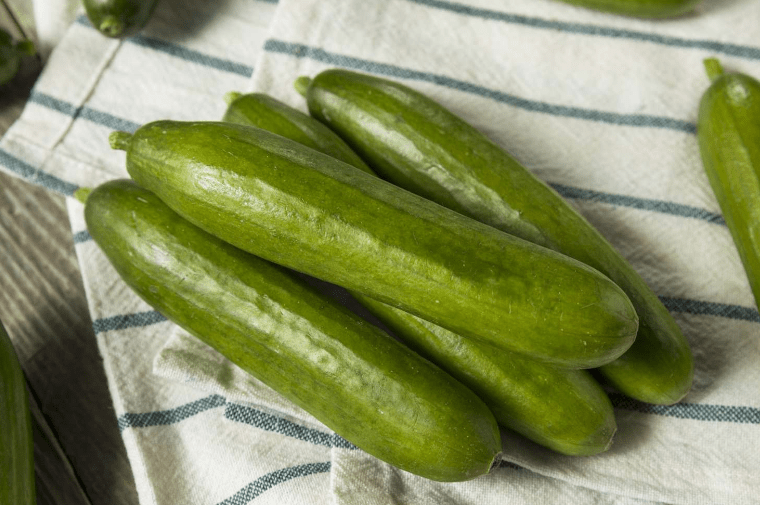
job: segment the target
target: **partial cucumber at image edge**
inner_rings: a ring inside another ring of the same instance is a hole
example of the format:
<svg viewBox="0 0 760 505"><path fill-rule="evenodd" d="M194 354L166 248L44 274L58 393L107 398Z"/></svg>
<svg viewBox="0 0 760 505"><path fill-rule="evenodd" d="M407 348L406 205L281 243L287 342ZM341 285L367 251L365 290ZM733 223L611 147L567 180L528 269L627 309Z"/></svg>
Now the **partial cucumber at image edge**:
<svg viewBox="0 0 760 505"><path fill-rule="evenodd" d="M633 303L640 319L638 335L630 349L618 359L600 367L605 380L627 396L649 403L670 404L677 402L690 390L693 377L693 359L688 343L674 319L645 281L600 233L553 189L537 178L510 155L480 132L436 102L403 84L374 76L341 69L329 69L312 78L302 77L296 80L296 89L305 96L310 114L331 128L381 177L407 190L508 233L575 258L607 275L625 291Z"/></svg>
<svg viewBox="0 0 760 505"><path fill-rule="evenodd" d="M0 504L31 505L36 503L35 480L32 429L26 381L11 341L0 321Z"/></svg>
<svg viewBox="0 0 760 505"><path fill-rule="evenodd" d="M137 34L150 20L159 0L83 0L83 4L90 22L103 35L113 38L122 38Z"/></svg>
<svg viewBox="0 0 760 505"><path fill-rule="evenodd" d="M462 481L488 473L502 448L496 420L485 404L465 386L385 333L319 293L296 276L275 265L240 250L200 230L167 207L158 197L131 181L120 180L103 184L86 195L85 214L88 230L126 284L151 306L310 414L350 442L366 452L404 470L438 481Z"/></svg>
<svg viewBox="0 0 760 505"><path fill-rule="evenodd" d="M705 66L712 83L704 93L699 106L697 134L703 166L738 251L752 290L756 305L760 308L760 82L752 77L737 73L725 73L717 59L707 59Z"/></svg>
<svg viewBox="0 0 760 505"><path fill-rule="evenodd" d="M36 54L36 49L34 45L31 41L27 40L14 41L11 35L0 27L0 86L9 82L15 77L20 68L22 60L25 56L32 56Z"/></svg>
<svg viewBox="0 0 760 505"><path fill-rule="evenodd" d="M617 427L612 406L603 390L587 371L558 368L464 338L398 309L355 293L355 298L406 344L445 370L476 393L489 406L499 424L562 454L580 456L596 454L608 450ZM369 173L373 173L337 135L313 118L266 95L231 93L223 120L259 127L317 149Z"/></svg>
<svg viewBox="0 0 760 505"><path fill-rule="evenodd" d="M697 4L701 3L702 0L558 0L566 3L586 8L619 15L644 18L669 18L683 15L691 13Z"/></svg>
<svg viewBox="0 0 760 505"><path fill-rule="evenodd" d="M631 346L639 321L629 299L616 284L589 266L550 250L509 235L433 203L335 159L280 136L256 128L225 123L159 121L142 126L132 135L120 131L110 135L113 147L127 151L127 170L135 181L155 193L176 212L213 235L262 258L390 304L465 336L570 368L590 368L613 360Z"/></svg>

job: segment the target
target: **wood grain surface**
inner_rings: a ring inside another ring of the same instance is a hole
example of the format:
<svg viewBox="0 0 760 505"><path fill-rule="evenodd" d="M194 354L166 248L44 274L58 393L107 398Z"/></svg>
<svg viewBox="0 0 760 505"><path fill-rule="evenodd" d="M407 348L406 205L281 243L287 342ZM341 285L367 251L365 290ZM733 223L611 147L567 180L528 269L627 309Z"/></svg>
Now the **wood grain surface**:
<svg viewBox="0 0 760 505"><path fill-rule="evenodd" d="M30 388L33 407L37 501L39 505L138 504L133 476L119 431L88 310L65 204L63 197L0 172L0 318L9 334L18 354ZM0 136L18 117L41 68L40 63L29 59L13 83L0 87ZM11 24L0 6L0 25L18 37L18 33Z"/></svg>

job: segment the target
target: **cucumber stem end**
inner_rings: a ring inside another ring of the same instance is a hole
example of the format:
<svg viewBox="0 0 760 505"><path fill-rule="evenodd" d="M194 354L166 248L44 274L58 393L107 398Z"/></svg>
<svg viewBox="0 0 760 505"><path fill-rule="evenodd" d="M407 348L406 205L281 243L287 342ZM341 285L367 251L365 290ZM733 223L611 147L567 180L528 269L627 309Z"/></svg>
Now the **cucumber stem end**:
<svg viewBox="0 0 760 505"><path fill-rule="evenodd" d="M120 131L113 131L109 136L109 143L112 149L118 150L122 150L126 151L131 141L132 135L131 133Z"/></svg>
<svg viewBox="0 0 760 505"><path fill-rule="evenodd" d="M717 58L709 58L704 60L704 64L706 72L711 81L713 81L724 74L723 68L720 62Z"/></svg>
<svg viewBox="0 0 760 505"><path fill-rule="evenodd" d="M236 100L242 96L242 93L234 91L230 91L224 95L224 100L228 106L229 105L230 105Z"/></svg>
<svg viewBox="0 0 760 505"><path fill-rule="evenodd" d="M294 87L297 92L301 95L305 97L309 86L311 83L311 78L304 76L299 76L294 82Z"/></svg>

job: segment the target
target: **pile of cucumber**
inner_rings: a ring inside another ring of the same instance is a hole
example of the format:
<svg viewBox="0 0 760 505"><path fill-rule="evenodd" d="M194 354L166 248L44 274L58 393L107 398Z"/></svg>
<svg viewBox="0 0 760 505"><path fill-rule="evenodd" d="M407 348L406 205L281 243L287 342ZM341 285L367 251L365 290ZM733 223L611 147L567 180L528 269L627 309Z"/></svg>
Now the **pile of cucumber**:
<svg viewBox="0 0 760 505"><path fill-rule="evenodd" d="M88 230L127 284L161 313L308 412L357 447L401 469L438 481L462 481L486 474L501 457L500 428L510 429L538 443L566 455L593 455L609 449L616 427L612 405L597 378L636 400L659 404L675 404L690 390L693 373L692 353L678 326L650 288L614 248L562 198L481 133L429 98L396 82L335 68L296 82L296 89L305 96L310 116L261 94L227 94L228 108L221 122L155 121L131 133L113 132L111 146L125 151L130 180L112 181L81 193ZM395 335L363 320L334 299L317 291L302 273L346 288Z"/></svg>

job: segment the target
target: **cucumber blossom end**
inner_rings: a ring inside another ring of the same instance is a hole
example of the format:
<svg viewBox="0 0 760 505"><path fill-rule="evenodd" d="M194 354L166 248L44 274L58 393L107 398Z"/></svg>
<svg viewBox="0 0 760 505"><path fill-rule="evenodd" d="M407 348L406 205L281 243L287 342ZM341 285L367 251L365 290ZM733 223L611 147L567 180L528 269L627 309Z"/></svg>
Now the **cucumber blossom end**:
<svg viewBox="0 0 760 505"><path fill-rule="evenodd" d="M98 26L98 30L103 34L109 37L117 38L121 36L124 32L125 28L124 24L118 19L114 16L106 16Z"/></svg>

